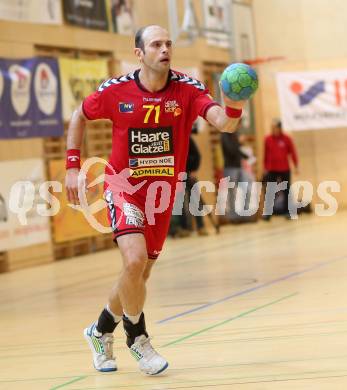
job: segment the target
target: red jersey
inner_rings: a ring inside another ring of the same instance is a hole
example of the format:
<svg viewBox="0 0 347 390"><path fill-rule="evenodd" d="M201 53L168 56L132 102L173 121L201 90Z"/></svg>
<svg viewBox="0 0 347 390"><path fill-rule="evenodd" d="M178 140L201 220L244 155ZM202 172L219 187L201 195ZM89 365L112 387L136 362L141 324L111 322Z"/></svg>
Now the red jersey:
<svg viewBox="0 0 347 390"><path fill-rule="evenodd" d="M268 135L265 139L265 145L264 160L265 170L269 171L284 172L290 170L289 157L291 156L295 166L297 166L298 162L297 154L293 143L290 137L284 134L276 136L272 135Z"/></svg>
<svg viewBox="0 0 347 390"><path fill-rule="evenodd" d="M193 123L198 116L205 117L207 110L217 103L208 95L208 91L202 83L181 73L170 70L167 83L163 89L157 92L149 92L139 81L139 70L125 76L110 79L102 83L97 91L86 98L83 103L83 110L85 117L91 120L100 119L110 119L113 123L113 129L112 152L110 158L110 163L117 173L129 167L130 173L129 181L133 186L144 180L148 181L144 189L152 182L156 180L164 180L172 184L176 183L178 173L185 171L189 142L189 137Z"/></svg>

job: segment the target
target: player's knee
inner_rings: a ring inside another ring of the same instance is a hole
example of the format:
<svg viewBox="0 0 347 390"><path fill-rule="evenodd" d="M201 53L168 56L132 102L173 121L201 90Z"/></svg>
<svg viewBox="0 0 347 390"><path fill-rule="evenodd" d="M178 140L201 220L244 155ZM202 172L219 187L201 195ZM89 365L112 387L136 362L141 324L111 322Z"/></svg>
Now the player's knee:
<svg viewBox="0 0 347 390"><path fill-rule="evenodd" d="M146 255L138 254L133 254L131 257L126 259L124 268L129 277L136 279L143 277L144 272L146 264L146 259L147 261Z"/></svg>
<svg viewBox="0 0 347 390"><path fill-rule="evenodd" d="M145 282L148 280L151 273L151 268L148 268L148 267L144 270L143 274L143 278Z"/></svg>

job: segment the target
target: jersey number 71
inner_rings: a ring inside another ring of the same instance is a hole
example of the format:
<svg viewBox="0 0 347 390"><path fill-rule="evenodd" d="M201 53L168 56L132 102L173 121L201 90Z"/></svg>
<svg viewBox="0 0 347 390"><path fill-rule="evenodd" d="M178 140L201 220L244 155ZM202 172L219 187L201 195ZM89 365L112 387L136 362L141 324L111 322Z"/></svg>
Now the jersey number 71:
<svg viewBox="0 0 347 390"><path fill-rule="evenodd" d="M159 105L155 106L156 105L143 105L143 108L148 110L147 111L147 112L144 119L144 123L148 123L149 121L149 117L150 117L153 110L155 110L155 116L154 121L156 124L159 123L160 107Z"/></svg>

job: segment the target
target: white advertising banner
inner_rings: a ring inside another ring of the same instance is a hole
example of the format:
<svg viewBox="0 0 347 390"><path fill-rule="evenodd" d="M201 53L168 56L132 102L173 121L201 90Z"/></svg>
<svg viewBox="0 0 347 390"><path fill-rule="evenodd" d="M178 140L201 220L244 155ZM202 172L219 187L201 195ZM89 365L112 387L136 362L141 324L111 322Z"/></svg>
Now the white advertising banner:
<svg viewBox="0 0 347 390"><path fill-rule="evenodd" d="M48 24L62 24L62 16L60 0L0 0L0 20L7 20Z"/></svg>
<svg viewBox="0 0 347 390"><path fill-rule="evenodd" d="M48 242L50 239L50 229L49 218L41 216L37 212L38 206L45 207L46 202L40 196L39 191L40 187L44 180L44 165L42 159L28 159L22 160L0 162L1 181L0 182L0 251L6 251L12 249Z"/></svg>
<svg viewBox="0 0 347 390"><path fill-rule="evenodd" d="M277 86L280 104L282 122L284 130L295 131L347 127L347 70L342 69L331 71L285 72L277 74Z"/></svg>

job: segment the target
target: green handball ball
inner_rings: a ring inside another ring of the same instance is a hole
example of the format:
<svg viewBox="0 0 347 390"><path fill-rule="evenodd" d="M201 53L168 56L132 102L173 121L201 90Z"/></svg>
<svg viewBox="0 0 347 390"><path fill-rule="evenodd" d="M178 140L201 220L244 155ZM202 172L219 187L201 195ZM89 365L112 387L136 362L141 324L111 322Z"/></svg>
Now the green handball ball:
<svg viewBox="0 0 347 390"><path fill-rule="evenodd" d="M246 100L250 98L256 91L258 87L258 78L255 70L248 65L243 63L235 63L228 66L223 72L220 79L221 87L222 90L227 97L235 101Z"/></svg>

